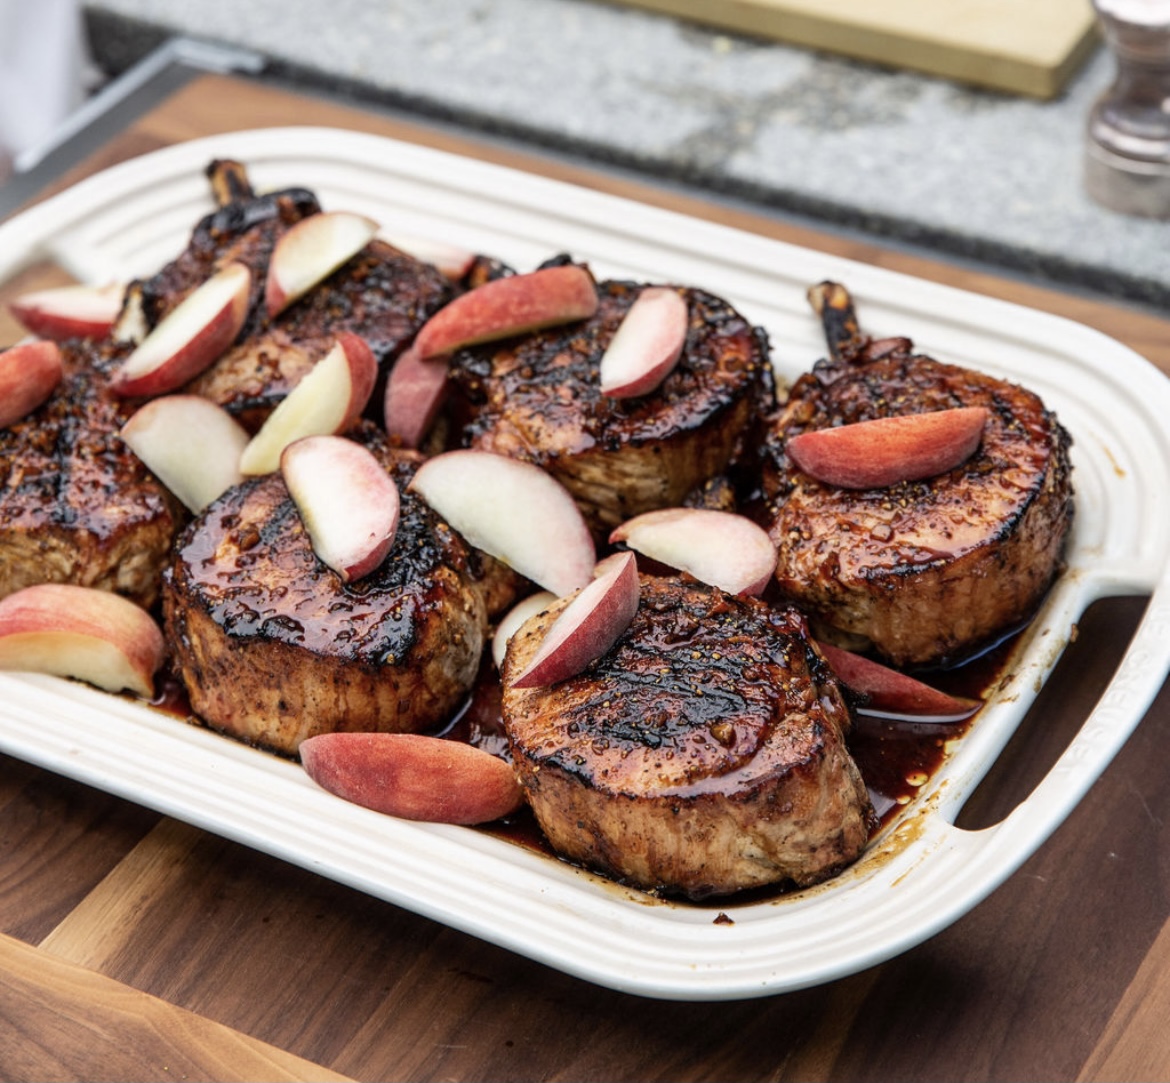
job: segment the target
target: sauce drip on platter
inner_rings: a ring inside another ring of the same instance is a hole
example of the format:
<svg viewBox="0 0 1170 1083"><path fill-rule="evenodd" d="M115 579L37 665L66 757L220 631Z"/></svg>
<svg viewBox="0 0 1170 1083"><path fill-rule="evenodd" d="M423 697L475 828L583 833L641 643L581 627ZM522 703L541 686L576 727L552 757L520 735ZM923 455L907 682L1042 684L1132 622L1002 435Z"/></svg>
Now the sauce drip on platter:
<svg viewBox="0 0 1170 1083"><path fill-rule="evenodd" d="M846 743L862 775L878 818L871 835L875 835L901 812L942 768L954 747L978 721L978 713L957 722L915 722L880 718L858 713ZM474 690L451 724L441 731L441 737L468 742L505 758L510 758L501 715L501 692L498 676L490 659L485 659ZM1019 638L1019 631L959 665L931 672L925 677L932 685L954 695L981 699L999 682ZM534 852L562 860L544 836L531 811L526 807L501 820L477 829ZM689 900L673 897L671 901L718 910L750 904L789 893L791 885L750 890L710 900Z"/></svg>

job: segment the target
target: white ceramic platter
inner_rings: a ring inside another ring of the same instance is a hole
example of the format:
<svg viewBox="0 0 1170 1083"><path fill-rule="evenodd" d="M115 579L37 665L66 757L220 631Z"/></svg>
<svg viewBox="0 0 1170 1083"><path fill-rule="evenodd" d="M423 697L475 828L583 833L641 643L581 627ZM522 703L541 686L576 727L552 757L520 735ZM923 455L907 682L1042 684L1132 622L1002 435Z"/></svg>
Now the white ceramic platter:
<svg viewBox="0 0 1170 1083"><path fill-rule="evenodd" d="M589 261L596 274L697 285L724 296L769 332L779 373L793 377L825 353L821 330L804 297L808 285L830 277L849 286L867 332L908 335L927 354L1020 381L1039 393L1073 434L1077 512L1067 569L1021 643L1008 676L935 777L851 870L816 889L733 908L733 924L714 923L717 909L660 902L478 830L397 821L343 802L319 790L297 767L131 701L56 678L0 674L0 749L268 853L601 985L653 997L700 1000L748 998L809 986L864 969L921 942L969 911L1015 871L1067 816L1139 722L1166 677L1170 652L1170 437L1170 381L1129 349L1095 331L1051 316L546 179L375 137L331 130L275 129L203 139L147 155L96 176L0 225L0 281L39 259L55 260L92 284L151 273L182 250L193 224L213 206L202 170L216 156L241 160L258 191L300 184L315 191L326 208L367 212L393 232L432 238L498 256L523 271L561 250ZM1144 618L1113 680L1063 755L1029 797L995 827L972 833L953 826L963 802L996 759L1056 662L1081 612L1099 596L1151 594Z"/></svg>

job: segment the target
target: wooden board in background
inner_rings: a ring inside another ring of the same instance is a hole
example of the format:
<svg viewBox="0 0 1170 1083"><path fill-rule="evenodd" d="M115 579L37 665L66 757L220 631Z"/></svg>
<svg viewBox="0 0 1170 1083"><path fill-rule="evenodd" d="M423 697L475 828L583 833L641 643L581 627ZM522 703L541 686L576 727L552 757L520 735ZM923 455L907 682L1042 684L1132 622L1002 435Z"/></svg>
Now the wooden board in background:
<svg viewBox="0 0 1170 1083"><path fill-rule="evenodd" d="M1097 40L1095 18L1089 0L616 0L621 3L667 13L710 25L995 89L1046 99L1056 96L1092 50Z"/></svg>

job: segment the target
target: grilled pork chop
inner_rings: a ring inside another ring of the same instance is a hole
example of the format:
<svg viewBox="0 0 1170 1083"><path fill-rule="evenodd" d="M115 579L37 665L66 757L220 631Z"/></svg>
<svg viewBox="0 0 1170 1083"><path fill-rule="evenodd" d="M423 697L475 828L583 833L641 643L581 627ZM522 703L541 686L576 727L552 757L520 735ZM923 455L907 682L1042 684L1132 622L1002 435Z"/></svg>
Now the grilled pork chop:
<svg viewBox="0 0 1170 1083"><path fill-rule="evenodd" d="M331 276L270 323L261 306L253 309L240 341L185 389L208 398L230 410L247 427L255 430L271 410L333 346L337 332L350 331L364 338L385 374L429 316L451 298L451 285L438 270L380 241L375 240ZM262 285L268 261L253 270ZM382 401L376 393L371 401Z"/></svg>
<svg viewBox="0 0 1170 1083"><path fill-rule="evenodd" d="M678 289L688 304L690 329L680 362L657 390L636 399L617 399L601 395L598 376L600 357L642 288L632 282L609 281L598 284L600 307L591 319L461 351L452 358L450 370L455 386L461 391L469 416L460 441L465 445L534 462L560 481L575 497L592 529L601 537L619 523L644 511L681 504L687 494L727 468L749 438L753 422L772 405L774 390L765 336L722 300L696 289Z"/></svg>
<svg viewBox="0 0 1170 1083"><path fill-rule="evenodd" d="M771 464L763 483L772 504L770 534L779 551L776 580L782 594L814 617L818 634L854 648L867 646L897 665L953 662L1020 625L1032 614L1057 572L1073 514L1068 435L1036 395L1014 384L913 353L909 339L870 340L859 333L851 299L842 286L824 282L809 293L824 321L832 355L798 380L768 437ZM785 441L799 432L887 416L980 405L991 411L980 448L968 461L940 476L879 489L848 490L820 483L799 470L784 454Z"/></svg>
<svg viewBox="0 0 1170 1083"><path fill-rule="evenodd" d="M157 598L159 578L175 534L185 518L185 511L120 439L118 431L133 411L106 390L109 373L126 349L112 344L77 340L60 344L66 376L45 404L20 421L0 431L0 597L26 586L44 582L66 583L116 591L149 608Z"/></svg>
<svg viewBox="0 0 1170 1083"><path fill-rule="evenodd" d="M503 716L517 773L542 830L559 853L638 887L699 898L788 881L803 886L825 879L856 859L866 844L873 816L867 792L844 741L851 719L835 679L809 640L804 618L795 608L778 609L695 583L641 576L641 603L631 626L612 649L580 675L548 688L519 689L514 684L567 600L530 619L510 642L503 670Z"/></svg>
<svg viewBox="0 0 1170 1083"><path fill-rule="evenodd" d="M279 472L243 482L215 502L182 533L164 577L163 606L166 635L194 712L212 727L256 746L291 755L308 736L331 731L419 732L447 719L469 691L477 671L487 631L479 557L419 499L404 490L418 462L412 453L392 451L366 427L362 439L392 473L402 491L399 525L391 552L379 570L348 585L315 556L299 515Z"/></svg>
<svg viewBox="0 0 1170 1083"><path fill-rule="evenodd" d="M219 159L207 169L213 192L220 206L196 225L186 250L153 277L136 284L131 291L148 330L194 288L230 261L242 262L253 272L252 295L248 316L235 345L185 389L226 407L249 429L256 430L270 411L331 348L338 332L350 331L363 337L385 373L429 316L451 298L455 289L440 271L377 239L285 311L270 320L263 304L264 285L273 248L281 236L300 220L321 211L315 195L299 187L262 195L254 194L241 163Z"/></svg>
<svg viewBox="0 0 1170 1083"><path fill-rule="evenodd" d="M261 195L254 194L242 164L228 160L214 160L205 171L218 206L195 225L186 247L176 258L153 275L130 283L115 337L138 342L197 287L230 262L237 261L249 267L253 273L250 319L241 334L254 333L263 295L268 259L279 236L301 219L322 210L314 194L300 187Z"/></svg>

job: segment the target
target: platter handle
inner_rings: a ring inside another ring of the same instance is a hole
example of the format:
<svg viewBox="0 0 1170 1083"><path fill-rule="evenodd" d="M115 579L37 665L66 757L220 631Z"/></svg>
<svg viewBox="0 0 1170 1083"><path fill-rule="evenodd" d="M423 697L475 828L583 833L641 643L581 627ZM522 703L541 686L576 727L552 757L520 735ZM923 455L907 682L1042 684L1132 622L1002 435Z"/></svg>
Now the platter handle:
<svg viewBox="0 0 1170 1083"><path fill-rule="evenodd" d="M1067 747L1030 794L997 825L969 831L948 823L949 832L964 852L966 861L999 866L1000 883L1041 846L1083 798L1139 724L1166 681L1170 668L1165 656L1165 643L1170 640L1170 569L1166 569L1149 602L1130 643L1110 682ZM1131 577L1104 576L1097 580L1091 599L1146 592Z"/></svg>

